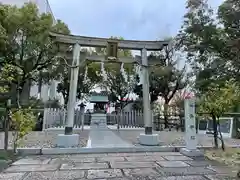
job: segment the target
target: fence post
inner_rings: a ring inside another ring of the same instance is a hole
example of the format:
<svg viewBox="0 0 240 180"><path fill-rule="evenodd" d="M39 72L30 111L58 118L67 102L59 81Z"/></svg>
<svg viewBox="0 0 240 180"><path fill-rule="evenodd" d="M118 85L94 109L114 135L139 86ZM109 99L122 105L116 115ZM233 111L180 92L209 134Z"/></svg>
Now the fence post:
<svg viewBox="0 0 240 180"><path fill-rule="evenodd" d="M84 116L85 107L86 105L82 103L80 105L81 121L81 128L83 132L84 128L84 122L85 114Z"/></svg>
<svg viewBox="0 0 240 180"><path fill-rule="evenodd" d="M43 121L43 125L42 129L44 130L47 129L47 120L48 108L44 108L44 114Z"/></svg>
<svg viewBox="0 0 240 180"><path fill-rule="evenodd" d="M120 124L120 118L119 113L120 112L116 111L117 124L117 128L118 132L120 128L119 122ZM121 114L120 113L120 115L121 115Z"/></svg>
<svg viewBox="0 0 240 180"><path fill-rule="evenodd" d="M65 128L66 124L66 118L67 112L65 108L63 110L64 114L63 112L63 128Z"/></svg>

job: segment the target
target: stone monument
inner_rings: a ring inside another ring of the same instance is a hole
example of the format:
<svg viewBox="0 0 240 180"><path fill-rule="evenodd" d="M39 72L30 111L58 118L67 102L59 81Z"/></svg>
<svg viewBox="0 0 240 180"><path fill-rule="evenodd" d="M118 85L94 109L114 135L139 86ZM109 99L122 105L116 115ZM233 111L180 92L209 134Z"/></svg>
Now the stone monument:
<svg viewBox="0 0 240 180"><path fill-rule="evenodd" d="M197 148L197 142L198 144L196 133L196 122L195 117L196 119L195 110L195 98L188 98L184 100L185 118L185 136L186 148L184 148L180 149L180 152L185 155L190 157L194 157L203 156L203 153L198 149Z"/></svg>
<svg viewBox="0 0 240 180"><path fill-rule="evenodd" d="M94 108L93 112L91 116L91 122L90 126L92 130L93 129L99 128L103 129L107 128L107 121L106 110L106 106L108 102L108 93L103 91L99 93L95 92L91 93L91 96L90 103L94 103Z"/></svg>

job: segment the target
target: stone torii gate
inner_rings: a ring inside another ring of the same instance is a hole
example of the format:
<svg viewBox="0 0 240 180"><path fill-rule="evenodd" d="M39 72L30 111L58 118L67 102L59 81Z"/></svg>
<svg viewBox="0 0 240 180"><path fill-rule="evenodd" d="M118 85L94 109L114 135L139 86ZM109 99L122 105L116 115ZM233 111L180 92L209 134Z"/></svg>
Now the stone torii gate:
<svg viewBox="0 0 240 180"><path fill-rule="evenodd" d="M142 67L143 83L142 82L143 90L143 113L145 129L145 133L139 135L139 139L140 143L144 145L158 145L159 141L158 138L158 134L152 134L152 116L150 107L149 84L149 75L148 68L151 63L153 65L159 63L152 59L148 59L147 51L158 51L163 49L163 47L168 45L168 41L146 41L126 40L122 40L103 38L90 37L69 35L65 35L61 34L51 33L50 35L55 42L64 45L73 45L73 56L68 58L72 58L71 76L70 87L69 99L67 111L67 122L65 128L65 135L59 135L63 142L68 141L68 144L74 145L78 135L73 134L74 111L76 100L77 85L78 77L79 65L85 61L91 61L109 63L107 62L116 63L138 63ZM81 46L88 47L93 47L108 48L108 56L88 56L84 53L80 52ZM117 52L119 48L122 49L137 50L141 50L141 56L129 57L118 57Z"/></svg>

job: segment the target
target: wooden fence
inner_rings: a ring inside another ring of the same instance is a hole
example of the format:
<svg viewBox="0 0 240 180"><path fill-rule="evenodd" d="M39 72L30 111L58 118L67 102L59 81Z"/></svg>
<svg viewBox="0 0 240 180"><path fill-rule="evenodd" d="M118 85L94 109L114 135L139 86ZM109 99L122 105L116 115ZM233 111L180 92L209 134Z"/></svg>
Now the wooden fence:
<svg viewBox="0 0 240 180"><path fill-rule="evenodd" d="M140 111L133 111L129 112L122 112L117 114L115 113L108 113L107 116L107 124L110 125L116 125L120 128L139 128L144 127L143 113ZM66 123L67 111L64 109L57 109L46 108L44 111L43 125L43 129L52 128L62 128L64 127ZM78 128L82 127L82 118L84 118L84 125L90 125L91 118L91 114L90 113L86 113L82 114L79 109L75 109L74 122L74 128ZM153 117L153 126L158 126L159 124L163 124L164 120L164 119L163 115L156 115L154 116ZM179 124L180 120L180 116L176 114L168 115L168 119L171 124Z"/></svg>

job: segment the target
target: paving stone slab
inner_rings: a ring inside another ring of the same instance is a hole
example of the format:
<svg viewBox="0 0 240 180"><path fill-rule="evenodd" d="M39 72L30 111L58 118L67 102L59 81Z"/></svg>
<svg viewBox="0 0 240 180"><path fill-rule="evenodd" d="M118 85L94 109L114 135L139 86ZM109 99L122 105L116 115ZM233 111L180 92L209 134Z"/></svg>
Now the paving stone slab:
<svg viewBox="0 0 240 180"><path fill-rule="evenodd" d="M87 177L88 179L105 178L111 178L122 177L123 175L120 169L105 169L103 170L88 170Z"/></svg>
<svg viewBox="0 0 240 180"><path fill-rule="evenodd" d="M73 171L69 170L71 171L64 171L48 172L32 172L28 174L26 178L23 179L25 180L56 180L68 180L79 179L84 178L84 171Z"/></svg>
<svg viewBox="0 0 240 180"><path fill-rule="evenodd" d="M217 173L207 168L203 167L183 167L185 168L179 167L181 168L157 168L162 175L169 176L179 176L196 175L214 175Z"/></svg>
<svg viewBox="0 0 240 180"><path fill-rule="evenodd" d="M33 164L37 165L44 164L48 164L50 162L51 158L41 157L25 157L27 158L23 158L19 160L18 160L11 165L35 165Z"/></svg>
<svg viewBox="0 0 240 180"><path fill-rule="evenodd" d="M148 161L150 162L153 161L151 162L158 161L166 160L160 156L155 156L157 157L153 156L139 156L141 157L135 156L131 157L130 155L130 157L126 157L127 161L136 161L140 162L138 161L143 162Z"/></svg>
<svg viewBox="0 0 240 180"><path fill-rule="evenodd" d="M128 157L131 156L129 157L136 156L147 156L147 153L145 152L141 152L137 153L139 152L136 152L132 153L108 153L107 156L117 156Z"/></svg>
<svg viewBox="0 0 240 180"><path fill-rule="evenodd" d="M159 176L160 175L156 170L155 168L138 168L134 169L123 169L124 174L128 177L136 177L134 178L141 177L155 176Z"/></svg>
<svg viewBox="0 0 240 180"><path fill-rule="evenodd" d="M149 177L150 180L208 180L202 176L170 176L168 177Z"/></svg>
<svg viewBox="0 0 240 180"><path fill-rule="evenodd" d="M125 161L125 158L120 156L114 157L115 156L111 157L112 156L108 157L100 157L96 158L97 160L97 162L105 162L120 161Z"/></svg>
<svg viewBox="0 0 240 180"><path fill-rule="evenodd" d="M71 155L70 157L78 158L79 156L79 158L84 157L92 157L96 158L97 157L104 157L109 155L106 153L94 153L92 154L81 154Z"/></svg>
<svg viewBox="0 0 240 180"><path fill-rule="evenodd" d="M59 158L65 157L74 158L79 158L77 159L82 158L87 158L92 157L93 158L107 156L109 155L106 153L92 153L86 154L88 153L82 153L84 154L79 154L65 155L60 155Z"/></svg>
<svg viewBox="0 0 240 180"><path fill-rule="evenodd" d="M21 180L25 174L26 173L1 173L0 176L0 180Z"/></svg>
<svg viewBox="0 0 240 180"><path fill-rule="evenodd" d="M96 179L99 180L132 180L126 177L121 177L119 178L106 178ZM84 180L86 180L85 178ZM136 180L136 179L135 178L135 180Z"/></svg>
<svg viewBox="0 0 240 180"><path fill-rule="evenodd" d="M208 169L212 170L218 173L219 174L226 174L233 175L231 176L237 175L238 170L234 169L230 168L232 167L222 166L209 166Z"/></svg>
<svg viewBox="0 0 240 180"><path fill-rule="evenodd" d="M167 159L165 160L174 161L187 161L190 160L188 161L192 160L194 160L186 156L163 156L163 158Z"/></svg>
<svg viewBox="0 0 240 180"><path fill-rule="evenodd" d="M151 155L164 156L182 156L182 154L178 152L146 152L147 155Z"/></svg>
<svg viewBox="0 0 240 180"><path fill-rule="evenodd" d="M55 164L45 164L41 165L17 165L11 166L4 171L5 172L14 172L12 173L19 172L40 172L47 171L45 172L50 171L56 171L59 167L59 165Z"/></svg>
<svg viewBox="0 0 240 180"><path fill-rule="evenodd" d="M206 176L205 174L205 177L209 180L238 180L240 179L236 177L232 177L227 175L208 175Z"/></svg>
<svg viewBox="0 0 240 180"><path fill-rule="evenodd" d="M149 168L153 167L156 167L157 165L156 163L150 162L112 162L110 163L112 168L126 169L131 168L140 168L151 167Z"/></svg>
<svg viewBox="0 0 240 180"><path fill-rule="evenodd" d="M70 157L64 157L62 158L54 158L48 163L50 164L63 163L61 164L74 163L83 163L87 162L85 163L90 162L88 163L92 162L96 162L96 158L90 157L85 157L79 158L81 157L76 158Z"/></svg>
<svg viewBox="0 0 240 180"><path fill-rule="evenodd" d="M157 161L157 165L158 164L162 167L175 168L184 167L188 167L191 166L182 161Z"/></svg>
<svg viewBox="0 0 240 180"><path fill-rule="evenodd" d="M105 169L109 168L108 164L106 163L77 163L75 164L62 164L61 168L59 169L62 170L82 170L86 169L84 170L95 169Z"/></svg>
<svg viewBox="0 0 240 180"><path fill-rule="evenodd" d="M209 161L204 161L200 160L202 161L183 161L186 163L192 166L197 167L202 166L206 167L211 165L212 164L214 163Z"/></svg>

